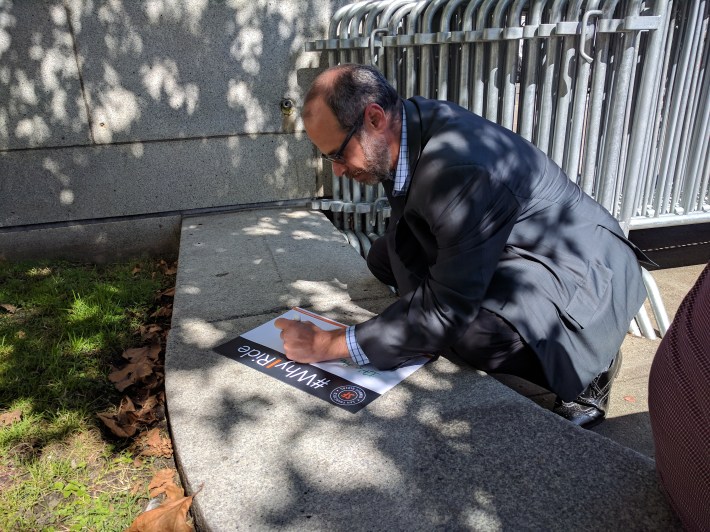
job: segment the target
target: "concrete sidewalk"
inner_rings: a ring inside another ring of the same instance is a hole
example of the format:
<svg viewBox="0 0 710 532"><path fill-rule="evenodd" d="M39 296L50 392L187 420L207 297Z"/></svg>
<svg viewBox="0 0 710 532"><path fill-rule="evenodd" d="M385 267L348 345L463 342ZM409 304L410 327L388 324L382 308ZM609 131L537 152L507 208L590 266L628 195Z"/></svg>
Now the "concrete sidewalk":
<svg viewBox="0 0 710 532"><path fill-rule="evenodd" d="M653 460L607 438L572 425L490 377L442 358L430 363L354 415L214 352L213 348L297 305L344 323L356 323L381 310L393 300L391 294L368 273L365 263L321 213L295 209L277 209L188 218L184 220L172 327L166 354L166 395L175 454L186 489L191 493L204 486L192 505L198 525L205 530L514 530L678 530L679 524L659 489Z"/></svg>

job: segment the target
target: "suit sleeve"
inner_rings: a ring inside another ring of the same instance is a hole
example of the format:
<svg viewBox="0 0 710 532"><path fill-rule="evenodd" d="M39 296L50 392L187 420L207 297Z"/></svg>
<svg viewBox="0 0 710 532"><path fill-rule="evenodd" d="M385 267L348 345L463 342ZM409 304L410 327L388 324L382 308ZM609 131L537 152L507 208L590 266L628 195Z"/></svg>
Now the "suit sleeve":
<svg viewBox="0 0 710 532"><path fill-rule="evenodd" d="M411 213L426 223L436 242L436 260L417 288L402 297L379 315L355 327L356 339L372 363L380 369L390 369L415 356L426 353L437 353L457 342L477 315L482 301L520 210L518 199L497 180L493 180L485 169L471 166L460 166L446 169L430 181L437 186L420 186L407 201L422 206Z"/></svg>

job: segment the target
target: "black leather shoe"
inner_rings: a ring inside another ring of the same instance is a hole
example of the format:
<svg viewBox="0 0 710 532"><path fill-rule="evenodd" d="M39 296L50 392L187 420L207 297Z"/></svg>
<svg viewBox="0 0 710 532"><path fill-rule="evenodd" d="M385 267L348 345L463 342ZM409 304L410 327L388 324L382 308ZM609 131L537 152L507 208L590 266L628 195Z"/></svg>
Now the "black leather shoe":
<svg viewBox="0 0 710 532"><path fill-rule="evenodd" d="M622 358L620 350L608 370L598 375L582 393L573 402L567 402L557 398L552 411L575 424L584 428L591 428L602 422L606 416L610 397L611 385L619 370Z"/></svg>

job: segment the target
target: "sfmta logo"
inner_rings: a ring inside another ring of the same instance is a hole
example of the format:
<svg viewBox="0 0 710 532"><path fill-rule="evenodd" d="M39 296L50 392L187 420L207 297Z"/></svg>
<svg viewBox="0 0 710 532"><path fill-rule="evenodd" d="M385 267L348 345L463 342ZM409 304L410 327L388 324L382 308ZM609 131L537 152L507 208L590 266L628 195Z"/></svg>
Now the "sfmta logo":
<svg viewBox="0 0 710 532"><path fill-rule="evenodd" d="M331 401L340 405L353 405L361 403L366 398L366 394L365 390L357 386L351 385L347 385L343 386L336 387L331 393L330 396Z"/></svg>

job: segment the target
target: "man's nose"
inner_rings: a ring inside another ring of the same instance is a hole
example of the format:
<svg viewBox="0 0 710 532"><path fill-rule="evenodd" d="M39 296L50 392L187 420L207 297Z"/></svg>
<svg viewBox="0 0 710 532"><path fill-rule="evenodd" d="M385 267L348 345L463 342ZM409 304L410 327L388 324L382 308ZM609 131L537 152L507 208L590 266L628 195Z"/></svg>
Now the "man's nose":
<svg viewBox="0 0 710 532"><path fill-rule="evenodd" d="M344 175L347 168L346 165L334 161L332 162L333 172L334 172L336 176L341 177Z"/></svg>

